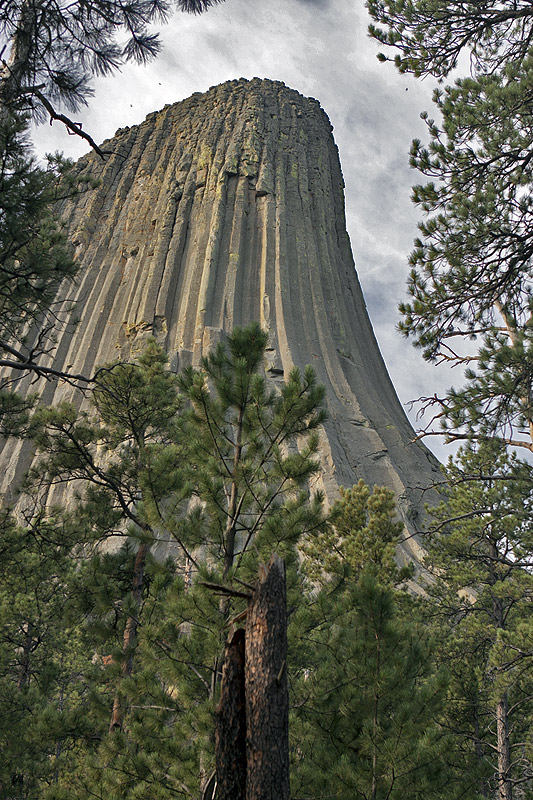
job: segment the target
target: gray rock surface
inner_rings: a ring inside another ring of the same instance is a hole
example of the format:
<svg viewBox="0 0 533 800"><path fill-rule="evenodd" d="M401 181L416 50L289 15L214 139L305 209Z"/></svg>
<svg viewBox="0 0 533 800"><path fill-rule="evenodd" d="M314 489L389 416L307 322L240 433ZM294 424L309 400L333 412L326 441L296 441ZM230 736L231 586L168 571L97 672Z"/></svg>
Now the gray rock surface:
<svg viewBox="0 0 533 800"><path fill-rule="evenodd" d="M394 489L408 530L416 530L425 489L436 477L437 461L421 443L413 442L414 434L395 393L374 336L357 277L345 223L343 180L330 122L316 99L305 98L279 82L255 79L228 82L152 114L139 126L121 130L101 147L113 153L103 162L93 153L76 162L76 172L98 178L100 186L64 203L61 213L82 269L72 296L74 311L64 305L63 312L71 321L58 336L53 363L89 375L99 363L122 357L135 357L146 337L153 334L169 353L173 369L194 363L235 326L258 320L271 336L267 375L278 381L294 366L312 365L326 387L329 416L322 438L323 472L318 482L333 501L340 485L351 485L361 477L370 484L384 484ZM20 479L32 456L10 443L2 456L8 482ZM50 383L45 387L44 402L55 402L71 390ZM404 554L417 558L416 539L406 541Z"/></svg>

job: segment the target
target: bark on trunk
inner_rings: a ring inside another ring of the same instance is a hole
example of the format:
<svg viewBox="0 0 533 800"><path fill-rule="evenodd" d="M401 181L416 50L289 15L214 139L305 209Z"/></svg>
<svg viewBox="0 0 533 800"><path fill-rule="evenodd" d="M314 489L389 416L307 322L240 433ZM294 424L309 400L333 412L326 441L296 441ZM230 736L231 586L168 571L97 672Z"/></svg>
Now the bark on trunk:
<svg viewBox="0 0 533 800"><path fill-rule="evenodd" d="M225 552L224 559L223 580L226 580L227 576L233 565L234 557L236 530L236 524L238 501L238 495L237 472L242 452L242 429L244 414L244 405L239 411L236 434L233 467L233 478L231 486L228 515L224 540Z"/></svg>
<svg viewBox="0 0 533 800"><path fill-rule="evenodd" d="M20 660L19 669L19 674L17 684L17 688L20 690L29 683L31 668L30 670L31 655L33 644L33 624L28 622Z"/></svg>
<svg viewBox="0 0 533 800"><path fill-rule="evenodd" d="M287 625L285 572L284 563L277 555L273 555L267 570L263 570L259 583L249 604L246 626L245 669L246 691L247 763L246 800L290 800L289 778L289 755L288 722L289 705L286 661L287 657Z"/></svg>
<svg viewBox="0 0 533 800"><path fill-rule="evenodd" d="M510 746L509 737L508 704L507 697L505 694L497 704L496 714L497 720L498 760L498 800L512 800L512 784L510 778Z"/></svg>
<svg viewBox="0 0 533 800"><path fill-rule="evenodd" d="M381 652L380 647L381 641L378 636L377 640L376 663L376 667L374 679L375 683L375 687L373 709L373 726L372 749L372 772L371 795L371 800L376 800L378 785L378 745L377 741L379 721L379 702L380 698L379 691L379 683L381 664Z"/></svg>
<svg viewBox="0 0 533 800"><path fill-rule="evenodd" d="M517 326L513 317L508 314L500 301L495 301L495 307L502 316L510 341L513 346L517 343L518 339L517 334ZM521 398L523 412L526 419L526 423L529 430L530 440L533 445L533 423L531 403L531 399L529 395L527 395Z"/></svg>
<svg viewBox="0 0 533 800"><path fill-rule="evenodd" d="M226 646L225 659L223 665L220 700L216 712L215 747L217 784L216 796L217 800L246 800L246 721L245 698L245 631L241 627L235 633L231 640Z"/></svg>
<svg viewBox="0 0 533 800"><path fill-rule="evenodd" d="M127 619L123 637L121 675L122 679L132 674L139 613L141 603L144 578L144 572L147 556L151 546L147 544L140 544L135 560L132 581L132 592L134 615L130 615ZM109 729L110 734L116 730L122 730L123 726L124 713L119 690L116 691Z"/></svg>

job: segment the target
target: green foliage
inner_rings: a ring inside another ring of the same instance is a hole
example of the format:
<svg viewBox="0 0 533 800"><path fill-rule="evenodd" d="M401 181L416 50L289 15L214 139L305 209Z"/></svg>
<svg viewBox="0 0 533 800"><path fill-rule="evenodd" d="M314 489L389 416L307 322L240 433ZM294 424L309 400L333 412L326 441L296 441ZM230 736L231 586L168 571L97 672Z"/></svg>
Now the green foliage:
<svg viewBox="0 0 533 800"><path fill-rule="evenodd" d="M325 413L321 406L324 395L323 387L317 385L312 369L308 366L303 375L295 368L279 391L269 388L263 375L257 373L268 340L257 324L236 332L229 339L227 350L222 344L204 360L200 370L187 370L180 378L181 389L191 404L190 412L185 416L184 436L188 447L188 462L192 467L191 479L195 493L202 502L203 513L194 515L193 525L215 550L211 553L212 561L223 565L222 578L226 578L241 565L255 575L258 559L268 561L273 546L281 556L289 553L300 536L321 522L321 495L309 504L308 479L320 468L316 458L318 443L317 428L324 421Z"/></svg>
<svg viewBox="0 0 533 800"><path fill-rule="evenodd" d="M101 369L91 411L79 412L71 405L37 410L30 427L40 452L39 462L29 475L28 488L37 499L76 479L80 496L73 513L85 554L70 579L72 617L77 620L90 656L84 667L90 735L79 752L76 772L60 771L45 798L166 798L181 794L195 798L213 767L213 711L217 699L222 651L231 620L245 608L244 599L221 599L204 585L253 580L259 564L275 550L284 556L288 565L291 602L297 600L297 543L301 536L320 531L325 523L321 496L310 497L308 479L318 470L316 429L323 420L322 393L311 370L294 370L279 390L271 391L261 373L267 337L256 324L233 334L200 365L177 377L168 370L164 353L151 341L137 364L110 364Z"/></svg>
<svg viewBox="0 0 533 800"><path fill-rule="evenodd" d="M23 118L1 114L0 122L0 366L14 366L16 371L23 362L31 362L41 347L40 341L32 344L34 352L25 347L25 338L36 319L46 329L53 324L54 316L53 300L62 281L73 276L75 268L58 223L51 210L52 204L57 197L59 178L66 166L58 160L49 163L49 169L39 168L32 156L27 134L27 124ZM18 434L27 421L27 416L33 402L32 396L23 400L13 391L13 382L4 377L0 383L0 431L5 435Z"/></svg>
<svg viewBox="0 0 533 800"><path fill-rule="evenodd" d="M433 646L424 627L416 623L416 601L393 586L411 573L397 568L392 558L402 528L394 519L390 491L376 486L372 492L361 482L350 490L345 490L333 513L333 526L304 547L312 564L303 566L316 581L313 590L308 589L307 601L295 610L290 630L294 696L291 729L294 765L293 791L299 796L347 798L459 797L460 780L446 762L446 738L436 722L445 696L445 677L434 669Z"/></svg>
<svg viewBox="0 0 533 800"><path fill-rule="evenodd" d="M129 762L138 748L143 706L148 712L145 734L150 730L152 707L164 709L172 699L164 701L158 674L154 673L146 688L146 675L140 659L144 639L139 635L156 600L160 603L175 575L176 563L154 560L151 550L166 549L171 538L182 564L187 552L182 541L173 538L166 522L183 513L191 492L183 472L184 449L179 440L180 400L176 376L167 370L165 354L151 341L137 364L112 364L101 368L98 390L93 393L93 410L80 413L71 405L39 409L32 418L30 431L42 456L28 478L28 489L36 498L47 497L50 487L58 487L77 479L81 496L73 512L77 535L85 542L81 560L71 578L72 593L71 612L83 634L86 648L84 665L86 685L91 688L87 696L88 722L91 733L78 755L76 774L61 770L46 797L84 796L100 787L105 796L113 796L115 777L132 771ZM144 786L142 762L146 754L139 757L138 775L133 781L134 787ZM117 733L108 736L111 714L116 705ZM169 711L159 713L163 726Z"/></svg>
<svg viewBox="0 0 533 800"><path fill-rule="evenodd" d="M61 280L74 274L74 265L66 249L65 240L51 211L51 207L58 194L58 174L56 169L47 170L37 166L32 157L24 119L8 116L0 119L0 195L1 199L0 232L0 338L17 340L23 328L51 305Z"/></svg>
<svg viewBox="0 0 533 800"><path fill-rule="evenodd" d="M529 53L531 27L533 19L533 11L528 0L517 0L507 3L473 0L465 2L460 0L380 0L367 0L366 4L370 14L380 27L370 25L370 34L381 43L399 50L393 61L401 72L412 72L417 76L432 75L445 78L457 65L460 54L466 50L470 56L471 69L476 72L490 74L500 69L503 64L510 64L518 68ZM382 53L381 60L389 60Z"/></svg>
<svg viewBox="0 0 533 800"><path fill-rule="evenodd" d="M92 76L111 74L128 61L147 62L157 54L160 48L158 35L149 32L148 25L164 21L170 16L171 6L167 0L135 0L126 4L115 0L94 0L60 5L39 0L29 3L24 0L9 0L0 7L0 30L3 40L10 43L11 51L0 72L0 106L8 105L14 110L29 109L40 119L49 110L47 104L58 102L74 111L93 93L90 84ZM177 5L184 11L200 13L210 7L217 0L178 0ZM124 42L117 41L123 34L127 37Z"/></svg>
<svg viewBox="0 0 533 800"><path fill-rule="evenodd" d="M100 370L99 389L93 393L94 412L78 412L74 406L64 403L57 407L39 409L33 416L30 432L42 456L29 475L27 488L35 492L73 480L83 481L87 490L79 512L85 524L92 526L97 537L120 534L121 521L127 520L136 524L138 538L146 536L150 542L154 542L156 526L165 524L166 516L173 515L188 490L181 467L184 453L176 434L180 400L177 387L177 379L166 367L166 357L154 343L150 341L138 364L110 364Z"/></svg>
<svg viewBox="0 0 533 800"><path fill-rule="evenodd" d="M521 783L530 776L531 744L529 738L533 708L532 703L531 661L533 646L530 606L533 589L533 561L531 468L494 442L486 442L477 449L461 449L456 460L450 460L446 473L446 501L434 511L435 529L440 535L432 538L427 560L434 580L428 586L429 603L428 614L438 624L441 661L446 663L451 679L449 701L446 708L446 724L455 734L460 748L471 753L486 787L504 781ZM509 766L502 769L504 753L496 735L500 723L510 739ZM527 782L523 789L532 790Z"/></svg>
<svg viewBox="0 0 533 800"><path fill-rule="evenodd" d="M515 784L526 797L531 791L530 723L531 719L531 628L528 618L531 595L531 467L504 453L504 446L533 450L533 416L531 390L533 370L532 309L532 170L531 88L533 84L532 5L524 0L511 3L416 0L381 2L366 3L379 27L371 26L371 35L397 51L395 62L401 72L436 76L440 81L461 64L461 53L470 59L469 75L433 93L439 120L426 119L429 144L413 141L410 163L430 180L414 188L413 198L425 214L411 259L410 301L401 305L403 334L412 336L427 360L465 366L465 386L426 400L435 413L425 432L432 432L437 419L447 441L466 440L470 444L448 468L448 498L435 513L439 535L432 540L429 563L435 580L427 589L433 600L427 612L437 625L441 658L451 672L450 694L443 722L455 734L456 756L463 759L483 795L510 800Z"/></svg>
<svg viewBox="0 0 533 800"><path fill-rule="evenodd" d="M7 512L3 511L0 526L0 750L0 786L5 797L33 800L62 772L68 774L79 754L80 742L88 731L86 711L87 685L82 678L86 658L83 654L83 638L77 628L73 626L67 610L72 600L70 580L75 569L74 555L79 551L72 536L60 519L45 521L35 519L32 527L26 530L19 528Z"/></svg>
<svg viewBox="0 0 533 800"><path fill-rule="evenodd" d="M348 569L352 576L358 577L363 569L372 571L382 584L397 586L412 575L412 567L398 568L395 558L396 547L403 530L403 524L395 519L395 505L392 491L384 487L374 486L373 491L361 480L350 489L340 488L341 499L334 505L330 515L330 523L327 529L302 545L306 558L304 568L311 579L320 579L324 571L332 576L342 577Z"/></svg>
<svg viewBox="0 0 533 800"><path fill-rule="evenodd" d="M58 155L48 157L46 168L39 166L33 156L28 136L28 121L25 116L8 113L0 108L0 367L4 368L0 383L0 433L6 436L24 433L29 413L35 404L35 397L27 392L24 398L17 393L17 378L29 375L70 379L68 375L50 366L50 355L54 346L54 330L63 326L70 307L61 289L75 277L76 267L53 206L59 199L79 192L86 186L68 174L69 164Z"/></svg>
<svg viewBox="0 0 533 800"><path fill-rule="evenodd" d="M400 70L443 77L454 68L463 49L470 58L470 75L433 94L438 114L437 122L424 115L430 142L427 146L415 139L411 152L411 164L430 180L427 184L414 186L413 199L425 214L411 259L412 270L408 283L410 301L399 306L403 317L399 328L423 349L426 360L466 366L466 387L429 400L448 440L495 436L515 446L531 449L532 413L530 395L533 355L531 332L531 258L532 130L530 122L531 88L533 84L533 58L530 47L533 18L531 3L446 3L441 0L418 0L411 2L367 3L372 17L388 29L371 27L372 35L400 51L395 61Z"/></svg>
<svg viewBox="0 0 533 800"><path fill-rule="evenodd" d="M294 371L278 391L271 390L261 372L267 336L255 325L235 332L196 368L177 376L169 372L163 352L151 341L137 364L111 364L103 368L91 411L80 413L70 406L38 410L30 425L42 455L28 482L36 500L49 488L77 479L80 497L67 515L44 521L31 532L43 553L61 553L54 585L59 601L46 604L46 621L33 613L48 585L30 558L20 591L10 565L0 617L7 633L0 645L7 702L17 709L12 739L0 729L13 760L19 758L25 797L45 800L198 797L214 768L213 711L217 703L223 647L229 628L246 608L246 598L214 593L211 586L245 587L274 549L285 557L288 577L292 779L295 796L378 799L480 797L491 786L494 708L506 698L512 749L521 742L523 759L529 758L530 681L528 676L531 631L527 613L531 592L530 474L527 466L488 443L484 452L450 467L450 495L437 513L439 530L427 564L435 576L424 602L403 589L413 570L396 565L394 554L402 534L389 489L359 484L343 492L327 521L319 497L311 497L307 483L316 471L316 429L323 419L322 392L311 371ZM33 631L48 626L31 658L31 691L17 685L27 623ZM35 734L41 747L31 765L24 760ZM10 548L29 535L11 528ZM18 590L20 601L8 603Z"/></svg>

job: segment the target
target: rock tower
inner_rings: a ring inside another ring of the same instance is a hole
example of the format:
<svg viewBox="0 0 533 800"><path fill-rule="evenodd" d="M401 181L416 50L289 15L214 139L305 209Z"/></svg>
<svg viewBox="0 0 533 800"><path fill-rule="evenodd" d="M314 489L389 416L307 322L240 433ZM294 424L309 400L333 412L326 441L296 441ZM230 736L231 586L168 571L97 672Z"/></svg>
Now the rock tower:
<svg viewBox="0 0 533 800"><path fill-rule="evenodd" d="M272 380L281 380L293 366L312 365L326 389L329 418L322 437L323 487L331 500L341 485L352 485L357 479L390 486L395 492L407 526L413 531L424 488L435 478L436 461L422 444L411 441L414 435L395 393L375 339L358 282L345 223L343 180L330 122L318 102L271 80L231 81L149 115L141 125L120 130L101 147L110 153L104 162L94 152L77 161L75 172L98 179L98 186L65 203L60 211L80 265L80 277L62 314L70 320L57 338L54 365L88 375L102 362L135 356L147 336L154 335L168 352L173 370L194 363L236 326L256 320L270 333L270 349L266 371ZM29 454L15 456L12 446L4 462L13 481L28 467ZM44 401L52 404L69 389L49 383L44 388Z"/></svg>

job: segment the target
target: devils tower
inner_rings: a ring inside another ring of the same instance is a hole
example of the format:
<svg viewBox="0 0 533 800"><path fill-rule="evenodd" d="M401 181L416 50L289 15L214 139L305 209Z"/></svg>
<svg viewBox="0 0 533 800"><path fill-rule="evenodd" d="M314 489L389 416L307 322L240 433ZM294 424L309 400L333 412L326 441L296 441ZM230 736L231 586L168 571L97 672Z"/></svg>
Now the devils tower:
<svg viewBox="0 0 533 800"><path fill-rule="evenodd" d="M361 477L370 484L385 484L394 490L407 526L414 530L423 491L435 478L435 461L423 445L413 441L414 434L395 393L374 336L357 276L345 222L343 180L330 122L318 102L271 80L231 81L149 115L141 125L120 130L101 146L108 154L103 162L94 152L77 161L74 173L97 179L99 185L64 203L60 213L80 266L79 277L61 314L69 321L58 334L53 357L55 367L89 375L104 361L133 358L150 335L167 350L173 370L194 363L236 326L258 320L271 339L266 375L278 381L294 366L312 365L326 389L329 418L322 437L323 487L331 500L341 485L351 485ZM12 482L21 476L29 461L23 450L17 458L11 445L3 463ZM49 383L44 388L44 403L54 403L70 390Z"/></svg>

